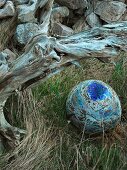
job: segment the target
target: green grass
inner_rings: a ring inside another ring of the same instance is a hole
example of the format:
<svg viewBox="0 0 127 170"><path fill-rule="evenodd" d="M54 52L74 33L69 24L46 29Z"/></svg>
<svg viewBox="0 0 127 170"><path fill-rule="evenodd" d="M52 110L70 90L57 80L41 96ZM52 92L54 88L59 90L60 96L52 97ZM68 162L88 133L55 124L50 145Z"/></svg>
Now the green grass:
<svg viewBox="0 0 127 170"><path fill-rule="evenodd" d="M2 163L1 168L5 167L6 170L10 169L15 170L21 169L22 170L84 170L122 170L127 169L127 160L126 156L127 148L126 137L127 139L126 128L126 124L118 126L115 130L107 134L103 135L94 136L90 137L83 134L73 126L67 122L66 115L66 100L71 89L77 84L82 81L89 79L97 79L102 80L112 86L118 94L122 102L123 114L126 114L127 106L127 91L126 87L127 81L127 70L124 61L124 57L113 67L112 65L108 64L101 63L95 59L87 60L82 63L82 68L77 69L74 67L70 67L65 71L51 78L42 84L35 88L31 91L27 91L22 94L19 99L18 106L18 111L13 108L13 106L10 106L13 113L15 113L13 119L11 119L12 124L16 126L25 127L29 133L21 143L19 147L15 149L12 153L4 156L1 160ZM7 161L10 156L14 156L16 157L9 163L3 164L3 160ZM15 155L18 153L18 156Z"/></svg>
<svg viewBox="0 0 127 170"><path fill-rule="evenodd" d="M116 63L113 73L111 76L112 76L111 86L112 86L119 96L119 97L121 100L123 112L124 115L127 114L127 89L126 87L127 83L127 65L125 61L126 59L123 55L120 60L117 62Z"/></svg>

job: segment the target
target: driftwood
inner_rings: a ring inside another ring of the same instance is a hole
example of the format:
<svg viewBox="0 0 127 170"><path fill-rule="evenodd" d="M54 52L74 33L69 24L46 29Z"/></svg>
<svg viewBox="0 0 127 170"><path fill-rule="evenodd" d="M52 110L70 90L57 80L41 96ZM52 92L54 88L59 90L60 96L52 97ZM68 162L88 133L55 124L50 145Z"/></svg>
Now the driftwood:
<svg viewBox="0 0 127 170"><path fill-rule="evenodd" d="M18 144L18 142L20 139L20 134L25 133L25 131L11 126L6 120L3 112L3 108L7 99L10 95L14 93L31 87L37 83L41 81L46 81L50 77L64 69L77 61L82 59L94 57L99 58L113 58L119 56L121 52L127 54L127 21L116 23L108 24L101 27L95 27L90 30L81 32L70 36L64 37L56 36L58 37L50 37L50 32L52 27L51 12L52 12L53 0L47 0L45 4L41 3L41 8L46 7L45 13L43 13L45 17L41 17L41 22L39 26L40 28L36 34L31 39L27 44L25 48L25 52L16 59L10 62L9 61L7 53L3 50L0 54L0 127L1 149L3 144L3 139L6 140L9 146L13 147Z"/></svg>

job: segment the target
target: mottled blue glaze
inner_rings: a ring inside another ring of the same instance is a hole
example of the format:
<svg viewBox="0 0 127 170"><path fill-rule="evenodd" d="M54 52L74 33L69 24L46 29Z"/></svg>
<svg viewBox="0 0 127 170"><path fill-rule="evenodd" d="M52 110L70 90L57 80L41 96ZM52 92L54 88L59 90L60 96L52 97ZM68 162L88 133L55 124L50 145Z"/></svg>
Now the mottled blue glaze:
<svg viewBox="0 0 127 170"><path fill-rule="evenodd" d="M73 88L68 97L66 105L67 111L67 115L73 124L79 128L85 131L85 133L96 133L101 132L112 129L118 124L121 118L121 106L120 101L117 95L113 89L105 83L101 81L97 80L88 80L83 82L82 82Z"/></svg>
<svg viewBox="0 0 127 170"><path fill-rule="evenodd" d="M102 100L107 97L108 93L109 94L108 90L105 86L101 84L96 82L92 82L88 87L88 90L87 91L91 99L95 101L98 100Z"/></svg>

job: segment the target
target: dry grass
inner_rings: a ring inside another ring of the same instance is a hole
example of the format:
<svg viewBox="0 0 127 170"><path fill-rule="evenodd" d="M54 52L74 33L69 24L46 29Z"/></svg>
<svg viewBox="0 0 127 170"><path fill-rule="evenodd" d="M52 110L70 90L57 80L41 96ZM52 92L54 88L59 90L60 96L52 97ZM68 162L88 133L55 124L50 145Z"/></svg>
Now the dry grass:
<svg viewBox="0 0 127 170"><path fill-rule="evenodd" d="M38 112L37 108L35 107L35 103L33 98L32 95L31 90L23 92L18 99L18 103L14 102L20 106L16 108L17 112L16 117L14 115L14 119L18 121L15 125L19 126L20 124L27 130L27 134L21 142L19 146L13 151L12 151L4 156L3 156L2 160L4 161L4 164L2 169L8 170L12 169L13 170L20 170L18 169L25 170L38 169L42 169L47 166L48 161L50 161L50 160L49 156L52 150L55 145L55 141L54 143L55 138L52 138L53 132L51 128L52 127L46 128L46 127L44 123L43 118ZM12 109L14 112L15 105L14 106L13 104ZM11 120L13 124L13 122L15 120ZM47 158L49 160L46 162Z"/></svg>

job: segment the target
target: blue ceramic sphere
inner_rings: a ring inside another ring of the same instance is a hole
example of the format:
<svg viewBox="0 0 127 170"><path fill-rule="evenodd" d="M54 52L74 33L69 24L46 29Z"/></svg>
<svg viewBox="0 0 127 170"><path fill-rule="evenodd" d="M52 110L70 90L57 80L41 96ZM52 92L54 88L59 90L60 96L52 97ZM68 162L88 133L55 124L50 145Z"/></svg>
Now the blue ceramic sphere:
<svg viewBox="0 0 127 170"><path fill-rule="evenodd" d="M66 105L67 111L67 116L73 124L82 130L84 130L85 133L92 134L108 131L111 129L115 128L116 125L120 122L121 116L121 106L120 101L116 93L110 86L103 82L98 80L89 80L82 82L73 88L68 97Z"/></svg>

